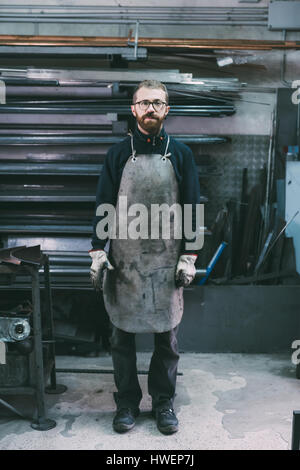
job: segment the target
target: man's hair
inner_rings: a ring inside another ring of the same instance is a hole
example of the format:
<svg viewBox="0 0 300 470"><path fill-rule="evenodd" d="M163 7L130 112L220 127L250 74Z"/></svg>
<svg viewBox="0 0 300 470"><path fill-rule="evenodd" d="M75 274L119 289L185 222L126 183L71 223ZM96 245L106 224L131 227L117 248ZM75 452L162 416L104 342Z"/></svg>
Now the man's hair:
<svg viewBox="0 0 300 470"><path fill-rule="evenodd" d="M135 103L136 95L137 91L141 88L143 87L153 89L162 89L165 93L166 98L166 102L168 103L169 97L167 89L165 85L159 81L155 80L145 80L141 82L135 87L133 94L133 103Z"/></svg>

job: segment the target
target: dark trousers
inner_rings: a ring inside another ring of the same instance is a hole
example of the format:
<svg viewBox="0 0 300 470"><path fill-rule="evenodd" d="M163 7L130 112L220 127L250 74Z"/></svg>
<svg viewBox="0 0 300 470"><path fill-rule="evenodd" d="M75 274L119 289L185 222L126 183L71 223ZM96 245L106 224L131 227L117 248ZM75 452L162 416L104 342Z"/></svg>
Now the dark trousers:
<svg viewBox="0 0 300 470"><path fill-rule="evenodd" d="M152 398L152 409L158 409L166 407L172 407L175 394L177 372L177 368L179 357L176 334L177 336L178 326L171 331L160 333L154 333L154 351L151 359L148 376L148 389L149 393ZM122 407L138 408L142 397L142 392L139 383L137 374L136 355L135 333L128 333L113 326L111 341L111 350L114 369L114 377L117 390L114 394L114 398L118 409Z"/></svg>

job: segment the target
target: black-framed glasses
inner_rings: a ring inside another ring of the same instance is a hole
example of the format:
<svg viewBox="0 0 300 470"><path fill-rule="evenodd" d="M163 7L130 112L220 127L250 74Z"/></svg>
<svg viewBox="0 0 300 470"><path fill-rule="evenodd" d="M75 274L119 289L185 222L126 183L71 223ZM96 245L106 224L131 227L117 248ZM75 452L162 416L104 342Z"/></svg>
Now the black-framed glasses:
<svg viewBox="0 0 300 470"><path fill-rule="evenodd" d="M152 103L152 105L155 111L159 112L160 111L164 108L163 107L167 105L167 103L160 100L148 101L150 100L142 100L138 102L133 103L135 104L133 105L139 105L139 106L142 111L146 111Z"/></svg>

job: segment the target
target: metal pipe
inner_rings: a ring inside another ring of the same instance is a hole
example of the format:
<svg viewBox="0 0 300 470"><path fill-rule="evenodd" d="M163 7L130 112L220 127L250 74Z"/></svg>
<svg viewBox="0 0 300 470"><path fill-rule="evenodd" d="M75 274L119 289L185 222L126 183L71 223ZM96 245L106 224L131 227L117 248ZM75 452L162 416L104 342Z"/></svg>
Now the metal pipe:
<svg viewBox="0 0 300 470"><path fill-rule="evenodd" d="M32 163L18 163L7 163L4 165L0 165L0 175L73 175L92 176L97 177L102 172L103 164L84 164L70 163L72 164L42 163L38 164ZM197 168L199 175L214 174L209 172L210 168L202 167Z"/></svg>
<svg viewBox="0 0 300 470"><path fill-rule="evenodd" d="M270 127L270 136L268 153L267 172L266 192L265 196L264 215L264 223L263 240L264 242L269 226L269 200L270 188L271 180L270 182L271 167L271 163L273 144L274 122L274 109L271 114Z"/></svg>
<svg viewBox="0 0 300 470"><path fill-rule="evenodd" d="M64 164L50 163L31 164L25 163L8 163L0 167L0 175L22 175L26 174L35 175L58 175L56 174L65 175L88 175L97 176L102 170L104 164L77 164L72 163L68 165Z"/></svg>
<svg viewBox="0 0 300 470"><path fill-rule="evenodd" d="M24 10L31 9L27 12L13 13L16 14L26 14L31 13L35 14L32 10L41 10L40 14L47 14L48 9L51 15L54 10L62 10L56 14L65 14L70 11L70 14L75 12L85 14L99 13L108 14L130 14L143 12L144 13L150 12L153 14L157 13L158 15L164 12L175 12L179 13L184 11L193 13L200 12L216 12L220 11L222 12L233 13L237 12L242 13L261 13L268 14L268 7L224 7L218 6L214 7L208 6L192 7L188 6L182 7L171 6L173 8L161 6L157 7L133 6L121 6L117 7L101 6L81 6L77 5L69 6L62 6L44 5L39 7L32 5L23 7L19 5L14 9ZM13 5L1 6L2 11L6 9L13 9ZM67 10L64 13L63 10ZM6 14L12 14L11 12Z"/></svg>
<svg viewBox="0 0 300 470"><path fill-rule="evenodd" d="M92 14L87 15L85 14L73 14L69 13L64 15L60 14L55 14L41 15L37 14L31 15L26 14L14 16L6 14L0 14L1 21L8 22L23 20L28 22L41 20L46 21L57 19L59 23L69 19L74 21L79 20L88 21L94 19L100 23L110 21L119 22L150 21L157 23L170 19L174 21L192 20L197 21L235 21L251 21L267 20L268 15L251 15L242 13L236 14L229 14L220 12L218 13L203 13L199 14L195 13L169 14L164 14L156 15L143 13L141 18L141 14L127 15L127 19L124 15L118 15L123 17L119 19L116 15Z"/></svg>
<svg viewBox="0 0 300 470"><path fill-rule="evenodd" d="M283 50L280 73L281 77L281 81L283 85L287 87L291 87L292 85L292 83L285 80L284 75L285 77L286 59L286 52L287 51ZM286 41L286 38L287 34L286 30L283 30L283 40Z"/></svg>
<svg viewBox="0 0 300 470"><path fill-rule="evenodd" d="M16 135L12 136L4 136L0 135L0 145L54 145L84 145L111 144L118 143L126 137L124 136L96 136L92 135L88 136L79 136L74 135L64 136L59 135L51 136L43 135L45 136L24 135L20 136ZM220 136L212 136L174 135L174 137L184 143L199 144L215 144L229 142L228 138ZM197 116L202 114L193 114ZM206 114L210 116L213 114ZM188 112L183 114L189 114Z"/></svg>
<svg viewBox="0 0 300 470"><path fill-rule="evenodd" d="M130 107L126 105L122 106L113 105L83 106L80 107L76 106L41 106L33 105L24 106L8 104L6 105L2 104L0 108L0 113L23 113L58 114L105 114L116 113L122 115L131 115ZM173 105L170 110L169 115L185 116L212 116L210 117L228 116L234 114L235 110L234 106L185 106ZM7 138L7 144L11 140L8 136ZM38 137L36 144L39 138L41 142L43 137ZM93 142L96 143L104 142L100 140L99 142ZM34 137L31 143L34 143ZM85 143L84 139L81 143ZM84 138L79 138L80 140Z"/></svg>
<svg viewBox="0 0 300 470"><path fill-rule="evenodd" d="M128 18L116 19L118 18L103 18L103 15L93 15L90 17L86 17L82 15L72 18L72 15L62 16L57 16L53 15L46 17L44 15L38 16L33 16L29 17L28 15L15 17L7 17L0 15L1 22L7 23L16 22L48 23L55 22L59 24L62 23L78 23L83 24L87 23L108 24L131 24L138 21L142 24L150 24L154 25L161 24L186 24L187 21L193 24L213 24L218 23L226 25L229 24L256 24L267 25L267 16L263 17L255 17L251 18L244 15L242 16L226 15L208 16L201 14L197 20L197 15L181 15L179 18L174 15L161 16L158 18L143 15L142 19L139 15Z"/></svg>
<svg viewBox="0 0 300 470"><path fill-rule="evenodd" d="M202 285L205 284L205 283L212 271L214 267L222 253L225 248L228 244L227 242L222 242L217 249L212 258L206 270L205 278L204 276L198 283L198 285Z"/></svg>
<svg viewBox="0 0 300 470"><path fill-rule="evenodd" d="M41 123L4 123L0 122L0 130L10 129L35 130L66 130L87 131L112 132L113 128L112 124L106 123L108 124L84 124L86 123L78 124L63 124L59 123L55 124ZM0 161L6 156L0 155ZM86 158L82 155L75 158ZM12 163L12 159L10 156L8 159ZM38 158L35 154L34 159ZM94 158L97 158L97 155L94 155Z"/></svg>
<svg viewBox="0 0 300 470"><path fill-rule="evenodd" d="M43 202L47 203L48 202L82 202L95 203L95 196L89 195L57 195L57 190L55 195L52 193L45 195L39 194L31 194L29 195L25 194L21 195L17 194L9 194L9 191L6 191L4 196L0 194L0 201L3 202L20 202L18 203L35 202L39 203Z"/></svg>
<svg viewBox="0 0 300 470"><path fill-rule="evenodd" d="M112 87L99 86L97 87L76 87L68 86L70 87L50 86L40 86L42 87L34 86L29 87L27 86L6 86L6 97L14 97L18 96L23 97L55 97L88 98L111 98L113 95ZM124 97L124 94L120 94L120 97Z"/></svg>
<svg viewBox="0 0 300 470"><path fill-rule="evenodd" d="M126 10L141 11L149 9L152 9L156 7L136 6L121 6L121 5L113 7L106 5L97 6L93 5L71 5L73 6L65 5L46 5L44 4L40 5L28 4L25 6L13 4L8 4L6 5L2 5L2 9L11 9L13 10L18 9L22 10L29 9L31 10L36 9L40 9L44 11L53 9L57 10L61 9L74 10L96 10L113 11L117 9L120 11ZM216 7L206 6L198 7L189 6L184 8L191 11L198 10L229 10L227 9L234 10L266 10L268 13L268 8L266 7L224 7ZM170 10L170 6L160 6L155 8L158 10ZM177 10L182 10L182 7L173 6L172 9Z"/></svg>
<svg viewBox="0 0 300 470"><path fill-rule="evenodd" d="M89 194L87 195L76 194L74 195L61 193L59 196L57 190L44 191L38 194L32 192L28 194L27 192L22 194L16 194L6 189L4 195L0 194L0 202L17 202L22 203L31 202L35 202L39 203L44 202L56 202L91 203L95 203L96 197L97 196ZM203 196L200 196L200 202L204 203L207 202L207 198ZM18 192L21 190L17 190Z"/></svg>
<svg viewBox="0 0 300 470"><path fill-rule="evenodd" d="M156 48L181 48L191 49L195 51L199 49L215 49L264 50L296 48L300 48L300 41L291 40L287 41L269 41L253 40L231 39L206 39L184 38L147 38L139 37L139 47ZM134 38L122 37L92 37L70 36L34 36L0 35L0 45L49 46L93 46L128 47L128 42L134 46Z"/></svg>
<svg viewBox="0 0 300 470"><path fill-rule="evenodd" d="M155 17L159 17L165 14L173 16L178 15L217 15L221 14L231 16L239 15L256 16L268 16L268 7L262 7L198 7L180 7L172 6L172 8L160 6L161 7L125 6L112 7L106 6L64 6L57 6L45 5L41 7L32 5L24 7L23 6L1 6L1 16L48 16L80 15L84 16L99 15L117 17L131 17L135 15L150 15Z"/></svg>
<svg viewBox="0 0 300 470"><path fill-rule="evenodd" d="M53 175L61 174L62 175L96 175L102 171L103 164L87 164L89 165L72 163L68 165L64 164L50 163L33 164L21 163L8 163L0 167L0 174L5 175L30 174Z"/></svg>
<svg viewBox="0 0 300 470"><path fill-rule="evenodd" d="M88 256L86 251L67 251L47 250L43 250L43 253L47 254L51 259L53 256L62 257L66 256L69 257L85 258Z"/></svg>
<svg viewBox="0 0 300 470"><path fill-rule="evenodd" d="M49 255L49 259L52 266L55 265L59 265L64 264L62 265L68 264L85 265L89 265L91 264L91 260L90 256L87 254L84 256L79 256L81 257L75 256L55 256Z"/></svg>
<svg viewBox="0 0 300 470"><path fill-rule="evenodd" d="M90 270L89 266L85 267L80 266L72 267L62 267L50 265L50 273L59 275L62 274L62 275L69 274L78 276L82 275L89 274Z"/></svg>
<svg viewBox="0 0 300 470"><path fill-rule="evenodd" d="M120 17L130 19L139 19L142 13L143 17L152 19L159 18L177 17L181 18L183 17L190 18L191 16L196 17L208 17L212 18L219 17L229 18L234 17L243 17L256 18L262 17L268 18L268 12L263 11L259 12L245 11L229 11L218 9L214 11L189 11L185 10L177 11L173 8L167 11L155 13L155 11L133 12L126 14L126 12L122 13L120 11L116 12L92 12L88 13L82 12L72 12L71 9L67 12L54 12L48 13L44 12L26 13L7 13L1 12L0 17L9 18L21 18L25 17L29 18L33 17L37 18L41 17L48 18L48 17L55 18L73 17L92 18L92 17L107 18L111 19Z"/></svg>
<svg viewBox="0 0 300 470"><path fill-rule="evenodd" d="M107 20L81 19L80 20L67 18L63 19L53 18L32 18L28 19L24 18L20 18L4 19L0 17L1 23L37 23L74 24L134 24L136 21L136 19L128 20L124 20L111 19ZM226 26L231 25L246 26L244 25L253 26L266 26L268 21L224 21L216 20L200 21L188 19L189 25L219 25ZM158 25L162 24L163 25L186 25L187 20L166 20L159 20L155 22ZM147 20L139 19L140 24L153 25L153 20Z"/></svg>
<svg viewBox="0 0 300 470"><path fill-rule="evenodd" d="M33 315L34 341L34 358L36 374L35 373L36 389L37 411L37 423L38 425L46 419L46 412L44 394L44 369L43 360L42 337L41 311L40 304L40 288L39 273L37 267L30 267L28 269L32 277L32 293Z"/></svg>
<svg viewBox="0 0 300 470"><path fill-rule="evenodd" d="M4 406L4 407L8 409L19 416L21 418L26 419L25 416L14 407L6 402L4 400L0 399L0 404Z"/></svg>
<svg viewBox="0 0 300 470"><path fill-rule="evenodd" d="M79 225L56 225L52 224L46 225L41 224L37 225L29 225L26 222L23 226L9 225L1 225L1 233L7 233L11 234L22 233L49 233L54 234L52 233L74 234L88 234L92 232L92 225L81 226Z"/></svg>

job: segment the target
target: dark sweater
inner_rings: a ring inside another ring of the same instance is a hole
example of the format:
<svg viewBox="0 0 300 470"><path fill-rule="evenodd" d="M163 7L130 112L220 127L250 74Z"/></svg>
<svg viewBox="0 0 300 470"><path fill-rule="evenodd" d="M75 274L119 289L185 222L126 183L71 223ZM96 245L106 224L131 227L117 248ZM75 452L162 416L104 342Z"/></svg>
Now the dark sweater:
<svg viewBox="0 0 300 470"><path fill-rule="evenodd" d="M193 230L195 230L195 205L200 203L200 188L197 168L194 159L193 154L190 148L171 136L167 153L171 152L170 160L173 166L179 186L180 198L180 204L193 204ZM118 193L123 170L126 163L129 157L132 153L130 135L120 142L113 145L108 151L104 163L102 172L98 182L96 196L96 209L100 204L107 203L116 206ZM163 127L159 135L147 135L142 133L136 125L133 137L134 148L138 154L148 154L155 153L164 154L167 143L168 136ZM93 230L92 243L93 249L103 249L107 240L99 239L96 234L96 225L102 217L95 216L93 222ZM196 253L196 250L185 250L184 245L185 240L183 237L182 249L182 253Z"/></svg>

